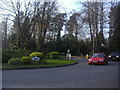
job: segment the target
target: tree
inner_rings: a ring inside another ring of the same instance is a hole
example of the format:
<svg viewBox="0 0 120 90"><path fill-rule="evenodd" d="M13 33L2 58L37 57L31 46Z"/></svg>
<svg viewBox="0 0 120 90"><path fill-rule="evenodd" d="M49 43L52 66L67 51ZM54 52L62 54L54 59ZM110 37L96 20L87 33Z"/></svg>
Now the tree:
<svg viewBox="0 0 120 90"><path fill-rule="evenodd" d="M37 48L40 52L41 51L44 49L44 45L46 41L47 36L46 38L48 31L49 33L50 27L50 25L52 18L56 12L57 8L56 10L57 6L56 8L56 2L43 2L42 6L41 7L37 7L37 11L38 9L37 14L39 21L37 23L36 28L38 33L37 34Z"/></svg>
<svg viewBox="0 0 120 90"><path fill-rule="evenodd" d="M72 55L76 55L77 53L77 51L76 51L78 47L78 42L75 36L74 36L70 34L67 34L62 36L63 46L64 47L63 50L64 53L67 53L67 50L70 49L70 50L72 54Z"/></svg>
<svg viewBox="0 0 120 90"><path fill-rule="evenodd" d="M7 43L8 45L8 37L7 39L8 35L7 32L8 34L8 18L5 18L5 21L2 21L1 25L2 35L2 48L7 49L8 47Z"/></svg>
<svg viewBox="0 0 120 90"><path fill-rule="evenodd" d="M21 49L29 49L30 47L28 48L28 44L29 45L32 43L38 43L36 44L37 48L35 48L39 51L41 51L45 48L43 47L46 40L46 33L49 32L49 28L50 28L49 26L52 18L55 14L57 10L56 2L36 2L28 1L28 3L24 3L20 1L14 2L10 1L6 1L6 0L4 1L0 1L3 3L0 3L3 7L0 7L0 9L7 11L8 11L8 12L12 17L13 15L14 20L13 21L14 24L12 29L14 34L17 34L15 35L17 40L16 39L17 44L16 44L20 50ZM32 41L36 40L35 41L35 42Z"/></svg>
<svg viewBox="0 0 120 90"><path fill-rule="evenodd" d="M119 27L120 23L120 12L119 14L120 6L120 2L116 4L112 7L111 8L110 17L109 15L110 19L110 30L109 34L110 32L109 39L109 47L110 51L119 51L120 53L120 47L119 49L120 43L120 34L119 36L120 32L120 25Z"/></svg>
<svg viewBox="0 0 120 90"><path fill-rule="evenodd" d="M108 17L105 17L105 6L104 8L105 4L103 2L99 3L101 2L85 2L84 4L83 2L84 10L83 8L84 16L83 21L87 24L88 24L90 34L91 38L92 46L93 50L93 54L94 52L98 52L98 48L100 44L101 46L101 42L99 42L99 39L102 37L99 37L99 33L101 33L103 40L104 35L103 34L106 23L106 18Z"/></svg>
<svg viewBox="0 0 120 90"><path fill-rule="evenodd" d="M70 15L70 18L67 23L66 26L66 31L70 34L75 36L77 40L78 38L78 34L79 28L78 23L78 19L80 15L79 13L73 13L71 17Z"/></svg>
<svg viewBox="0 0 120 90"><path fill-rule="evenodd" d="M30 34L31 30L30 32L31 26L33 21L32 14L33 13L35 9L32 7L31 2L26 3L25 2L23 6L23 2L17 1L18 2L7 1L5 0L0 2L3 2L1 3L3 7L0 7L2 9L6 12L8 12L9 16L11 16L15 19L13 20L12 20L14 24L13 29L15 34L16 32L17 36L17 42L18 48L25 49L26 43L29 44L27 43L29 39L30 41L31 32ZM29 33L29 37L28 35Z"/></svg>

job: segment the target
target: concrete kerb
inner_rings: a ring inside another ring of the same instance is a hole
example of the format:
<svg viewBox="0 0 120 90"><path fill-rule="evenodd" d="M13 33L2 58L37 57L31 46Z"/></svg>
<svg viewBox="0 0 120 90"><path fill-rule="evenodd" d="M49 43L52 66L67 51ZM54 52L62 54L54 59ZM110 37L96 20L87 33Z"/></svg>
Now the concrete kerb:
<svg viewBox="0 0 120 90"><path fill-rule="evenodd" d="M4 69L1 70L20 70L27 69L25 70L30 69L38 69L49 68L62 67L67 66L74 65L78 63L78 60L76 63L63 65L55 66L42 67L34 67L22 68L16 68Z"/></svg>

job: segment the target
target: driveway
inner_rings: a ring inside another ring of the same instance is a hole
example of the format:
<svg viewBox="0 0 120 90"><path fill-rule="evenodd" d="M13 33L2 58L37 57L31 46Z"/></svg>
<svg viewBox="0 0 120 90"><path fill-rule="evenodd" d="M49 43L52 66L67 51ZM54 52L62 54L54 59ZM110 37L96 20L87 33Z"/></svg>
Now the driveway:
<svg viewBox="0 0 120 90"><path fill-rule="evenodd" d="M49 68L36 69L32 69L26 70L28 69L22 70L3 70L2 73L2 87L5 88L118 88L118 63L116 62L112 62L110 61L108 65L88 65L86 59L74 59L80 62L79 63L75 65L67 66L63 67Z"/></svg>

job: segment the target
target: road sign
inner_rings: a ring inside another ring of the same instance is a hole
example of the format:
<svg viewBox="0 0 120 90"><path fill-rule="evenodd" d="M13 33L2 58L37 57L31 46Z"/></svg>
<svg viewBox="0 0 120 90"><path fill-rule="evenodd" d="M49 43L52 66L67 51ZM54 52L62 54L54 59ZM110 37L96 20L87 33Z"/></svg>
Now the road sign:
<svg viewBox="0 0 120 90"><path fill-rule="evenodd" d="M40 61L40 58L38 57L32 57L32 60L35 61Z"/></svg>

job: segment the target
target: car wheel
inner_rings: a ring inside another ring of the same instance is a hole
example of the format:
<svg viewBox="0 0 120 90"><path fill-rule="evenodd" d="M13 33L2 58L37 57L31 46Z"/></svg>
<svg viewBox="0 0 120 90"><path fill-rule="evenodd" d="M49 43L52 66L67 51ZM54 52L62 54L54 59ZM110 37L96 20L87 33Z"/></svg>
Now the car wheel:
<svg viewBox="0 0 120 90"><path fill-rule="evenodd" d="M91 63L88 64L91 65Z"/></svg>
<svg viewBox="0 0 120 90"><path fill-rule="evenodd" d="M108 63L109 62L104 63L107 65Z"/></svg>

